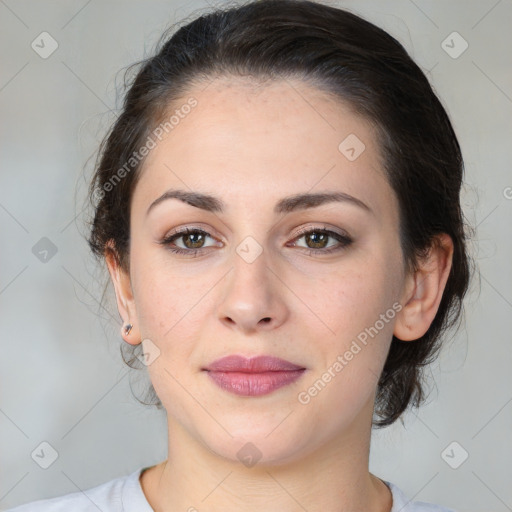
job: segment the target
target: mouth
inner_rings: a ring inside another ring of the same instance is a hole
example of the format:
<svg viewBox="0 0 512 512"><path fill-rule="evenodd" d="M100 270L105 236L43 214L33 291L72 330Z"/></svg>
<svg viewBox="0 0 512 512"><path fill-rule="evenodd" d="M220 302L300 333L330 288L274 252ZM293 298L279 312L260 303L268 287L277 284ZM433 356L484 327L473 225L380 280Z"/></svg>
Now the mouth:
<svg viewBox="0 0 512 512"><path fill-rule="evenodd" d="M258 396L265 395L294 382L302 376L306 369L288 361L270 356L260 356L248 359L242 356L233 355L216 360L207 367L203 369L217 386L224 390L240 396Z"/></svg>

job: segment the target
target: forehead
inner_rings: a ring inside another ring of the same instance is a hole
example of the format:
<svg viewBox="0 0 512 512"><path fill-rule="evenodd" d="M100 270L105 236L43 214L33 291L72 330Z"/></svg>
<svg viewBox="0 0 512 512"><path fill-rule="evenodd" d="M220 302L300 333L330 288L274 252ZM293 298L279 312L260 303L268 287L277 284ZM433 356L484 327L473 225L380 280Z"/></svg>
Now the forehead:
<svg viewBox="0 0 512 512"><path fill-rule="evenodd" d="M390 197L390 189L385 178L375 131L368 121L354 113L349 105L299 80L289 79L257 84L250 80L221 78L192 86L184 97L174 102L164 120L174 114L175 121L147 156L133 201L146 206L167 188L186 188L223 197L228 205L235 202L255 200L256 196L269 200L317 189L334 189L354 195L379 210ZM182 108L192 100L195 104L194 108Z"/></svg>

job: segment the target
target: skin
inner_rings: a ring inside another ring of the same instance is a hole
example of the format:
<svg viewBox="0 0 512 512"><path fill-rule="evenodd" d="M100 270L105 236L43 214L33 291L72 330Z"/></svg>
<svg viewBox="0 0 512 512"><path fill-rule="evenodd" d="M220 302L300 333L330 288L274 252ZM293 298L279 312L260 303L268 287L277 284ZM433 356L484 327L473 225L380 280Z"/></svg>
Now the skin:
<svg viewBox="0 0 512 512"><path fill-rule="evenodd" d="M199 103L149 154L131 201L130 273L123 272L109 249L105 254L122 320L135 326L124 341L158 347L159 355L148 367L151 381L168 415L168 459L141 474L141 486L153 510L287 511L391 511L392 497L388 487L368 470L371 422L377 384L393 335L407 342L425 334L438 309L451 265L454 244L447 235L440 236L441 247L433 249L415 274L406 274L399 242L398 201L385 176L373 126L352 112L349 106L298 80L283 80L259 87L249 80L230 77L194 86L176 109L192 95ZM216 386L201 368L221 357L232 354L277 356L306 368L300 380L261 397L236 396ZM403 307L308 404L299 403L298 394L308 389L349 347L358 334L374 324L396 302ZM367 204L371 212L348 202L334 202L288 213L274 214L274 205L283 198L298 193L347 192ZM174 199L165 200L146 214L149 205L171 187L214 195L226 203L225 213L210 213ZM210 233L203 239L178 238L173 244L185 250L203 247L197 258L175 254L159 242L178 228L189 226ZM333 237L323 241L296 233L302 227L347 232L354 241L345 247ZM366 146L361 155L351 162L337 148L349 134L355 134ZM248 235L264 250L251 264L235 251ZM250 441L262 455L254 466L246 467L236 453ZM341 250L327 254L319 252L337 246Z"/></svg>

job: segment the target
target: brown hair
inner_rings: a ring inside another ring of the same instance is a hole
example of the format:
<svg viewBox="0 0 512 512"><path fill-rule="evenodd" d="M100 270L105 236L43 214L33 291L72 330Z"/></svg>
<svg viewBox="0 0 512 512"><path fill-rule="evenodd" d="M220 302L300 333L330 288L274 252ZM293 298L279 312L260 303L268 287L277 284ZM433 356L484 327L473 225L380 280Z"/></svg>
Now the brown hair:
<svg viewBox="0 0 512 512"><path fill-rule="evenodd" d="M378 129L380 146L385 162L385 173L399 201L401 249L408 272L417 269L418 258L426 254L439 233L448 233L454 244L452 267L438 311L426 334L415 342L404 342L394 337L378 385L374 414L374 426L385 426L394 422L410 404L418 407L426 398L421 369L436 357L443 333L460 319L463 299L469 285L471 260L467 254L465 227L459 196L463 177L463 162L459 145L448 116L421 69L416 65L399 42L383 30L351 12L306 0L260 0L216 10L198 17L172 33L173 26L161 36L155 55L133 65L141 67L127 89L122 111L100 146L94 177L90 184L89 195L94 211L88 243L94 254L102 260L112 241L117 260L123 270L129 272L130 203L144 160L133 161L133 156L168 112L173 101L184 96L191 85L218 76L250 76L263 80L278 80L283 77L298 77L350 104L358 114L370 120ZM129 358L122 357L131 367L139 367L134 348L129 346ZM153 404L162 406L151 385L149 393Z"/></svg>

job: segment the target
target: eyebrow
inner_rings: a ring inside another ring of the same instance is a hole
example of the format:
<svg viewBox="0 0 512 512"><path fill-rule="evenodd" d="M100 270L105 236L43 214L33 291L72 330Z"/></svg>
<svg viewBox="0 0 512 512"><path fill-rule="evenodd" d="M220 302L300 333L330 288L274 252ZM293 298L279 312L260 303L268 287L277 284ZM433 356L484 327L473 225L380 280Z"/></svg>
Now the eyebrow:
<svg viewBox="0 0 512 512"><path fill-rule="evenodd" d="M373 213L370 207L360 200L344 192L335 192L331 193L305 193L289 196L282 199L274 206L274 213L289 213L294 211L317 207L330 202L346 202L357 206L365 210L370 213ZM211 212L218 213L222 213L226 210L226 205L222 200L211 195L183 190L177 189L170 189L163 194L151 203L146 213L147 216L151 210L159 204L168 199L177 199L194 207Z"/></svg>

